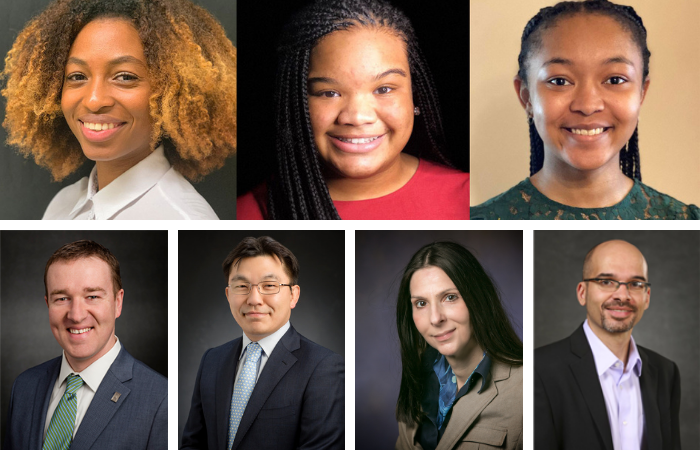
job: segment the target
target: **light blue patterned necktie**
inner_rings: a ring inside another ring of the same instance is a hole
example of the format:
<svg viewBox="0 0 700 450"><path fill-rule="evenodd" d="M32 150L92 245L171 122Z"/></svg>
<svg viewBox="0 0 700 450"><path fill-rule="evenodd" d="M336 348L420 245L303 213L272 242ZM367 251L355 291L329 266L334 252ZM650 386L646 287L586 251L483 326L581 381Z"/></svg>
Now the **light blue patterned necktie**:
<svg viewBox="0 0 700 450"><path fill-rule="evenodd" d="M251 342L246 349L247 356L240 375L238 381L235 386L231 402L228 441L227 449L231 449L242 417L250 397L255 386L257 373L258 362L261 356L262 349L259 344L255 342Z"/></svg>
<svg viewBox="0 0 700 450"><path fill-rule="evenodd" d="M42 450L68 450L72 441L76 418L77 408L77 401L76 392L85 383L80 376L71 374L67 378L67 386L65 392L52 416L48 430L44 439Z"/></svg>

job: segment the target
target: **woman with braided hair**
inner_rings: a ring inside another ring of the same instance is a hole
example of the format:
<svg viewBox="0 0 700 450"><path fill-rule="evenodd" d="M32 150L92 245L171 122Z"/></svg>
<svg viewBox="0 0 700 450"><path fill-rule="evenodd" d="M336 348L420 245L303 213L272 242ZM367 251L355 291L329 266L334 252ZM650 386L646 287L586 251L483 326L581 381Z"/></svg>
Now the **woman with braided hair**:
<svg viewBox="0 0 700 450"><path fill-rule="evenodd" d="M589 0L581 2L566 1L542 9L529 22L523 31L518 73L514 81L515 89L529 121L531 154L530 177L509 190L470 210L473 219L700 219L700 209L693 205L687 205L642 183L638 139L639 113L649 86L649 51L646 40L647 33L642 21L633 8L602 0Z"/></svg>
<svg viewBox="0 0 700 450"><path fill-rule="evenodd" d="M278 48L279 57L275 95L277 160L275 173L266 183L238 198L237 217L243 219L468 219L468 175L452 168L446 157L445 141L437 96L430 72L419 48L412 25L404 14L383 0L317 0L292 18L283 31Z"/></svg>
<svg viewBox="0 0 700 450"><path fill-rule="evenodd" d="M217 219L215 212L187 179L197 180L222 166L227 157L236 151L236 50L221 26L207 11L188 0L55 0L21 31L7 57L2 77L7 82L1 94L8 100L4 125L8 132L8 143L19 148L20 152L49 170L56 181L60 181L78 169L86 159L96 161L90 176L62 189L49 204L43 219Z"/></svg>

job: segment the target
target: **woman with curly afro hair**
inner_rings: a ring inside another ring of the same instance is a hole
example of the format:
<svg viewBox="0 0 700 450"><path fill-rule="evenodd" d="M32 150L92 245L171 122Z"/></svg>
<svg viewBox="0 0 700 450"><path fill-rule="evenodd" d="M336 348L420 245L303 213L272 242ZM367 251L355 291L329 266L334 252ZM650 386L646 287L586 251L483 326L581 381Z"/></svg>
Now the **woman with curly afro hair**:
<svg viewBox="0 0 700 450"><path fill-rule="evenodd" d="M3 96L8 100L3 125L8 133L8 143L50 171L54 180L60 181L78 169L87 158L96 162L90 175L63 189L55 196L44 215L44 219L218 219L211 207L186 179L197 180L222 166L226 158L236 151L236 50L219 23L205 10L187 0L56 0L22 30L5 60Z"/></svg>

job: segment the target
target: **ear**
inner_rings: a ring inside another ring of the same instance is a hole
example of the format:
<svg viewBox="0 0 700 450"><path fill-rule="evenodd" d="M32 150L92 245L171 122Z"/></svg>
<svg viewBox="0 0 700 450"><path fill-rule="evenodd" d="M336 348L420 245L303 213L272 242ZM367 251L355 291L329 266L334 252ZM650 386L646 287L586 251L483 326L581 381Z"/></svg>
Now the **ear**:
<svg viewBox="0 0 700 450"><path fill-rule="evenodd" d="M650 84L650 79L648 76L643 84L642 91L642 98L640 104L640 105L643 104L645 98Z"/></svg>
<svg viewBox="0 0 700 450"><path fill-rule="evenodd" d="M650 286L647 290L645 303L644 306L644 310L647 310L650 304L650 298L651 292L650 294L651 289Z"/></svg>
<svg viewBox="0 0 700 450"><path fill-rule="evenodd" d="M124 290L120 289L117 293L115 297L115 319L119 317L120 317L122 309Z"/></svg>
<svg viewBox="0 0 700 450"><path fill-rule="evenodd" d="M530 96L529 90L525 84L526 83L517 76L513 79L515 91L522 106L529 115L531 113Z"/></svg>
<svg viewBox="0 0 700 450"><path fill-rule="evenodd" d="M585 282L581 281L577 286L577 298L582 307L586 305L586 300L585 296L587 287Z"/></svg>
<svg viewBox="0 0 700 450"><path fill-rule="evenodd" d="M297 303L300 296L300 287L299 285L295 285L291 287L292 293L292 297L290 303L290 309L294 309Z"/></svg>

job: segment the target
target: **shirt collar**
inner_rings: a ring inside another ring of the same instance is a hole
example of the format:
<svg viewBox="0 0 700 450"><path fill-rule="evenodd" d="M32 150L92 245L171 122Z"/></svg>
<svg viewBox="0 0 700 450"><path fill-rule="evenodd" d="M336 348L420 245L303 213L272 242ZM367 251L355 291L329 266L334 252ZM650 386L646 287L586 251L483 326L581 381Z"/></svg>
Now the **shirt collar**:
<svg viewBox="0 0 700 450"><path fill-rule="evenodd" d="M104 377L111 366L116 359L121 349L121 345L119 340L115 335L116 342L112 348L104 355L90 365L81 372L75 372L67 361L64 350L62 357L61 367L57 381L59 385L66 382L66 377L71 374L75 374L80 375L86 385L95 393Z"/></svg>
<svg viewBox="0 0 700 450"><path fill-rule="evenodd" d="M269 357L279 341L284 335L290 327L290 323L288 320L285 324L276 331L270 335L256 342L261 346L261 347L265 355L269 358ZM244 332L243 335L243 349L239 357L239 361L242 358L248 345L252 342Z"/></svg>
<svg viewBox="0 0 700 450"><path fill-rule="evenodd" d="M463 386L458 386L457 397L458 398L469 392L475 381L474 375L479 375L481 378L481 385L478 393L480 394L484 389L486 385L488 375L490 371L491 361L487 353L484 353L482 359L479 363ZM440 371L444 372L449 365L444 355L443 355L436 351L437 354L432 367L435 372Z"/></svg>
<svg viewBox="0 0 700 450"><path fill-rule="evenodd" d="M595 361L597 374L600 376L617 363L621 362L617 357L595 334L590 327L587 319L584 323L583 328L592 351ZM628 372L632 369L637 377L641 377L642 363L634 339L631 335L627 367L626 365L624 372Z"/></svg>
<svg viewBox="0 0 700 450"><path fill-rule="evenodd" d="M150 190L171 167L169 162L164 154L164 148L162 144L145 158L122 174L98 192L98 184L96 166L91 170L85 195L77 203L70 213L70 217L74 218L81 210L88 201L92 201L92 208L94 219L109 219L126 206L143 195Z"/></svg>

